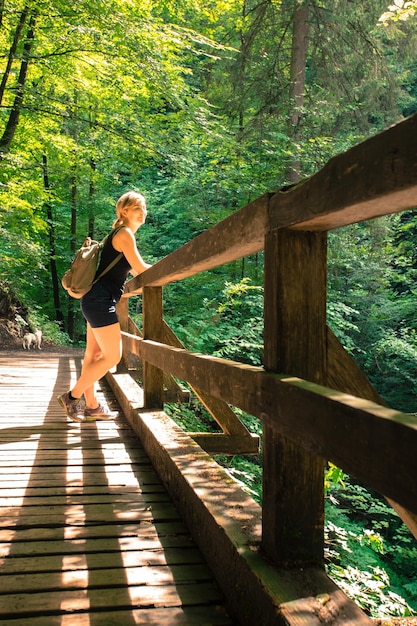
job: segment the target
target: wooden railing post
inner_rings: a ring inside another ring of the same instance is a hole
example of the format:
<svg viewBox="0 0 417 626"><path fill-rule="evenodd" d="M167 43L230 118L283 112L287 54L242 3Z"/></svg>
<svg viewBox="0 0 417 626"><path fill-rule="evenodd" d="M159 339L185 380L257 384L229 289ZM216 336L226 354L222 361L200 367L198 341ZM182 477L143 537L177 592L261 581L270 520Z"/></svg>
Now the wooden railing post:
<svg viewBox="0 0 417 626"><path fill-rule="evenodd" d="M121 298L117 305L117 313L121 329L121 330L126 332L128 329L128 321L129 315L128 308L129 302L128 298ZM129 354L123 349L121 362L118 367L120 370L120 366L122 365L127 368L129 367Z"/></svg>
<svg viewBox="0 0 417 626"><path fill-rule="evenodd" d="M143 335L145 339L163 342L164 334L162 287L143 287ZM163 378L163 371L144 360L143 367L143 376L144 404L145 408L163 408L164 399Z"/></svg>
<svg viewBox="0 0 417 626"><path fill-rule="evenodd" d="M265 264L264 367L269 371L297 376L322 385L325 380L326 360L326 233L277 230L267 235L265 241ZM323 460L264 425L263 446L263 551L276 563L284 566L323 565L324 488ZM297 414L294 418L294 429L297 429Z"/></svg>

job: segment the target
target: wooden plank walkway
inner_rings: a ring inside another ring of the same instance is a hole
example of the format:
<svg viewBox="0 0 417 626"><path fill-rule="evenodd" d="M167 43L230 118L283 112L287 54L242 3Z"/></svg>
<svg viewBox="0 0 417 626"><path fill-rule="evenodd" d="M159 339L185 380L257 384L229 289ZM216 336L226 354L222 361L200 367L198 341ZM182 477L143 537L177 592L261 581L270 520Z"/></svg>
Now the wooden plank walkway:
<svg viewBox="0 0 417 626"><path fill-rule="evenodd" d="M23 352L19 353L0 352L0 622L10 626L130 626L136 624L160 626L229 626L236 623L227 615L221 592L133 432L122 414L112 420L81 424L68 422L55 397L69 388L80 368L80 358L64 354ZM115 401L104 384L99 392L116 410Z"/></svg>

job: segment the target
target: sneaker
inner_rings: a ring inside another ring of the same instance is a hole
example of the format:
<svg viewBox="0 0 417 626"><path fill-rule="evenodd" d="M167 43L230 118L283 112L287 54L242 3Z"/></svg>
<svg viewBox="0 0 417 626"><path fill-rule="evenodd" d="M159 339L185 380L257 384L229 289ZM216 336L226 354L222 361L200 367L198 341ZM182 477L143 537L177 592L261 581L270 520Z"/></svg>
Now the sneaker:
<svg viewBox="0 0 417 626"><path fill-rule="evenodd" d="M58 401L64 409L67 415L71 420L79 422L84 421L84 407L82 399L75 400L71 400L69 396L69 391L57 397Z"/></svg>
<svg viewBox="0 0 417 626"><path fill-rule="evenodd" d="M91 421L97 418L109 418L113 417L116 413L109 410L109 408L99 403L97 407L91 408L86 407L84 410L84 416L86 420Z"/></svg>

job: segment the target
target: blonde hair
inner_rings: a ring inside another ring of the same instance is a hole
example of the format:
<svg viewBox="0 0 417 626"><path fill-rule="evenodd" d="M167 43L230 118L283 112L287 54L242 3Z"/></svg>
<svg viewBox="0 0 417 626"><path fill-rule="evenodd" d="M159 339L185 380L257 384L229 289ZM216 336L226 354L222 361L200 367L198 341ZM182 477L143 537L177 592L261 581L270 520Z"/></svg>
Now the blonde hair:
<svg viewBox="0 0 417 626"><path fill-rule="evenodd" d="M134 191L130 191L125 193L117 200L116 205L116 213L117 217L112 227L113 229L126 223L121 212L126 208L131 205L139 205L146 209L146 202L144 196L138 192Z"/></svg>

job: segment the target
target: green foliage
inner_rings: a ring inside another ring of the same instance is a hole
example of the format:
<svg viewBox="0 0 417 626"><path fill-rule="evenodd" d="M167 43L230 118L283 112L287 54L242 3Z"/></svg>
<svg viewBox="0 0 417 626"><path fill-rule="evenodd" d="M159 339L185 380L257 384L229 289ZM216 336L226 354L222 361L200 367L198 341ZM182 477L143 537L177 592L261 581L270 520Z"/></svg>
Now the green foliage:
<svg viewBox="0 0 417 626"><path fill-rule="evenodd" d="M415 614L405 600L399 595L390 590L390 582L389 578L384 570L375 566L371 571L364 571L354 567L349 566L344 568L335 568L331 569L330 574L337 584L343 590L350 596L370 615L375 618L383 618L395 616L404 617Z"/></svg>
<svg viewBox="0 0 417 626"><path fill-rule="evenodd" d="M170 415L180 427L187 432L214 432L219 431L219 428L214 420L204 407L199 402L194 402L188 407L182 404L166 403L164 408L168 415Z"/></svg>
<svg viewBox="0 0 417 626"><path fill-rule="evenodd" d="M262 467L259 457L254 457L230 456L214 455L214 459L225 468L228 472L241 487L245 491L257 502L261 505L262 499Z"/></svg>
<svg viewBox="0 0 417 626"><path fill-rule="evenodd" d="M371 352L363 360L370 379L389 405L405 412L414 412L417 395L417 381L416 377L417 357L417 334L415 329L402 329L398 331L386 330L376 341Z"/></svg>
<svg viewBox="0 0 417 626"><path fill-rule="evenodd" d="M305 175L315 172L330 157L399 115L392 102L401 100L410 110L415 80L413 72L413 37L407 21L391 28L376 27L383 5L374 0L366 6L339 0L334 12L315 5L311 11L306 103L300 145L294 146L288 131L288 92L292 7L276 2L253 5L216 0L208 7L199 0L128 3L112 0L103 14L100 3L80 0L72 10L61 0L31 2L31 9L40 8L35 31L36 54L30 60L24 100L13 148L3 157L0 178L0 207L10 242L16 236L12 251L5 250L5 273L13 271L23 297L37 301L52 319L55 313L50 275L50 236L55 238L58 273L62 275L73 253L71 241L78 245L92 222L95 232L105 234L114 216L114 199L128 187L140 188L148 198L150 228L139 237L146 258L154 262L260 194L283 183L287 163L300 154ZM356 343L356 304L334 302L331 314L352 353L363 348ZM210 306L228 282L235 284L247 276L258 286L260 278L247 269L239 273L232 264L211 287L197 277L191 286L208 291L202 296ZM23 3L19 2L7 3L0 40L3 71ZM13 60L0 117L0 132L5 126L12 102L20 62L18 53ZM177 326L182 326L188 310L185 291L175 285L171 288L174 316L183 308ZM237 329L223 319L226 345L212 346L220 354L237 357L232 347ZM243 359L260 362L259 353L253 360L251 347L259 345L259 330L247 327L247 346L242 345ZM10 267L13 258L27 257L28 266L38 268L31 284L24 282L25 272L21 266ZM46 155L51 186L44 189L42 162ZM53 221L46 217L46 204L52 204ZM184 332L187 337L194 332L186 320ZM26 32L23 28L19 49L23 46ZM77 219L71 232L71 221L74 210ZM392 54L401 42L401 55Z"/></svg>
<svg viewBox="0 0 417 626"><path fill-rule="evenodd" d="M63 332L57 323L50 320L45 316L39 308L33 306L29 313L28 318L30 326L33 330L40 329L42 330L43 340L46 340L56 345L67 346L71 344L71 341L67 334Z"/></svg>
<svg viewBox="0 0 417 626"><path fill-rule="evenodd" d="M344 479L345 475L343 471L331 462L328 462L327 467L325 474L324 481L324 491L326 496L329 493L330 489L340 486L344 487Z"/></svg>
<svg viewBox="0 0 417 626"><path fill-rule="evenodd" d="M357 361L386 402L393 407L406 412L414 413L417 396L416 376L417 366L415 311L415 287L414 233L415 223L413 212L408 212L399 217L388 217L338 230L329 237L329 259L328 314L329 324L342 343Z"/></svg>
<svg viewBox="0 0 417 626"><path fill-rule="evenodd" d="M204 298L202 304L202 315L198 318L191 316L189 320L176 316L170 321L179 334L184 338L188 348L197 352L204 352L217 356L238 361L257 365L261 364L263 347L262 339L263 325L263 287L252 285L249 278L245 278L236 283L226 282L222 291L216 298ZM186 327L178 328L180 319L187 322Z"/></svg>
<svg viewBox="0 0 417 626"><path fill-rule="evenodd" d="M417 597L414 582L417 572L417 547L415 539L383 498L344 475L344 485L330 486L326 503L326 555L328 572L343 589L374 617L395 616L404 616L417 612Z"/></svg>
<svg viewBox="0 0 417 626"><path fill-rule="evenodd" d="M214 455L214 459L225 468L228 472L253 499L261 505L262 499L262 465L260 456L236 456ZM220 428L205 408L192 396L189 406L181 404L165 403L165 410L180 427L187 432L219 432ZM246 414L239 409L233 408L234 411L250 432L262 436L262 427L260 421Z"/></svg>

